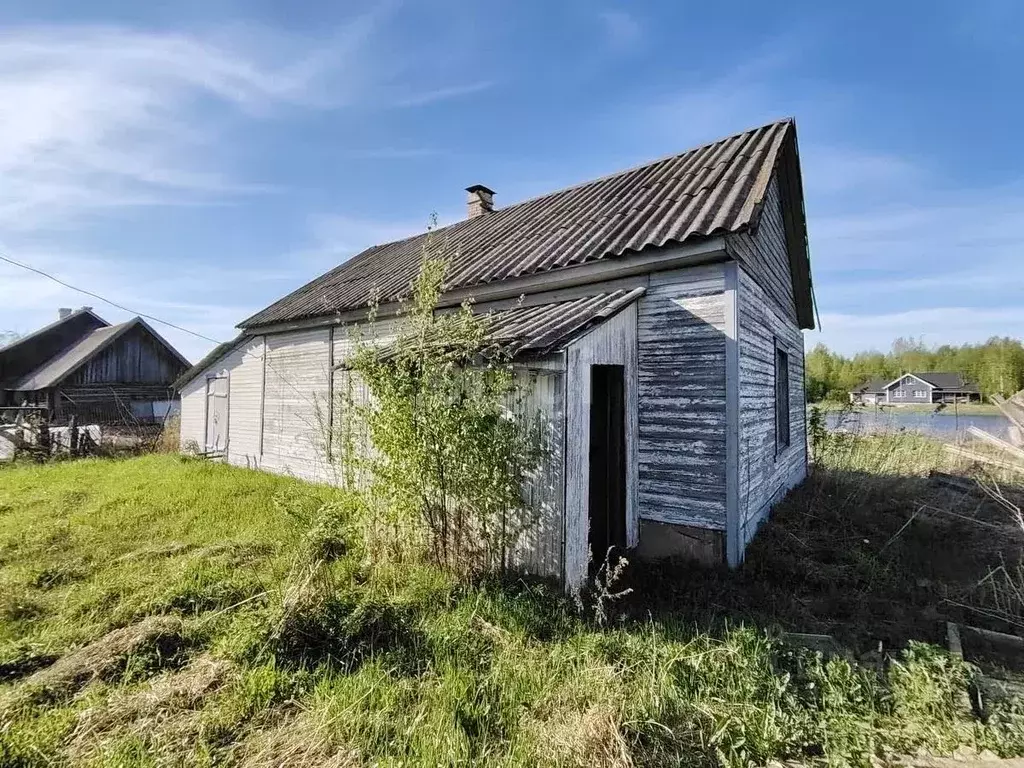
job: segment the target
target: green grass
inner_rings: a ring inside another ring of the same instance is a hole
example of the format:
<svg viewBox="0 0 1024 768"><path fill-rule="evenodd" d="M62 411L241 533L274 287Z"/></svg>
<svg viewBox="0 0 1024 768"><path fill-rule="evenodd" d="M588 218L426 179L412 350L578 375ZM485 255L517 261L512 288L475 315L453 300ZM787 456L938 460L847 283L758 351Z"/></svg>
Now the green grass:
<svg viewBox="0 0 1024 768"><path fill-rule="evenodd" d="M190 766L507 765L511 766L760 765L777 758L824 759L834 765L868 765L872 756L926 749L947 753L964 744L1007 755L1024 753L1024 723L1007 707L983 724L963 704L970 668L930 645L912 644L884 665L825 658L783 643L776 627L802 620L783 606L759 614L723 605L743 593L772 556L782 589L800 593L814 577L807 555L791 542L768 554L764 544L804 535L797 524L813 503L822 515L838 498L830 485L813 486L788 504L754 547L750 563L738 574L704 571L705 596L687 595L672 569L635 580L639 592L609 629L586 622L552 584L488 581L467 585L422 564L373 562L361 541L358 505L343 493L275 476L167 455L124 460L92 460L0 469L0 766ZM836 472L899 471L883 447L853 459L837 447L832 458ZM167 617L162 645L130 630L151 616Z"/></svg>

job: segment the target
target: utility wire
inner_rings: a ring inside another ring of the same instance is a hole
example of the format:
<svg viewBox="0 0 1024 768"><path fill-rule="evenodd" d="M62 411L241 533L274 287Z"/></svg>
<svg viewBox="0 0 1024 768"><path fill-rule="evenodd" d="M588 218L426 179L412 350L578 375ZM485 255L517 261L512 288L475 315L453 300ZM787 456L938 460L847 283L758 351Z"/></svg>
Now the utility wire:
<svg viewBox="0 0 1024 768"><path fill-rule="evenodd" d="M17 261L0 254L0 260L13 265L40 275L67 288L94 298L116 308L175 329L199 338L217 344L221 344L218 340L148 314L131 309L95 293L68 283L42 270Z"/></svg>
<svg viewBox="0 0 1024 768"><path fill-rule="evenodd" d="M116 308L170 327L183 332L218 345L223 342L148 314L136 311L93 292L68 283L42 270L20 262L0 254L0 260L40 275L72 290L89 296ZM300 395L305 395L281 372L276 369L267 359L266 365L277 374L283 382ZM258 359L266 357L266 355L252 355L248 352L244 357L252 357Z"/></svg>

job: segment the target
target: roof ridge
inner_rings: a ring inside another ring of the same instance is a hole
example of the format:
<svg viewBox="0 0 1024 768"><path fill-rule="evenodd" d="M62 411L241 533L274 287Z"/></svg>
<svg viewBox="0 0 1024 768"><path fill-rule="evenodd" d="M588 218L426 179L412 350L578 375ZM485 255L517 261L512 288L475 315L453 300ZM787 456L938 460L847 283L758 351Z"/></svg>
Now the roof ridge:
<svg viewBox="0 0 1024 768"><path fill-rule="evenodd" d="M370 246L238 323L242 329L325 316L367 305L374 300L393 301L406 294L416 275L424 243L436 241L438 256L450 262L444 285L447 291L515 279L698 239L744 232L756 225L765 194L788 144L796 140L795 118L784 118L627 168L512 203L487 214L460 220L403 238ZM791 243L786 235L790 259L807 260L805 236ZM782 167L782 172L799 174L799 165ZM800 185L791 194L802 207ZM803 230L803 220L799 217L792 225Z"/></svg>
<svg viewBox="0 0 1024 768"><path fill-rule="evenodd" d="M655 159L643 162L599 176L517 201L495 209L485 216L501 213L551 197L589 186L605 182L617 177L636 172L685 155L694 154L723 143L754 132L784 124L792 125L796 123L794 117L785 117L754 126L747 129L722 136L714 140L678 152L668 153ZM366 254L371 250L437 234L474 221L472 218L463 218L448 224L404 237L371 245L340 264L335 268L348 264L357 257Z"/></svg>
<svg viewBox="0 0 1024 768"><path fill-rule="evenodd" d="M109 327L110 323L105 320L94 312L91 308L82 307L73 311L67 317L60 318L14 340L8 344L0 347L0 353L6 352L23 343L31 340L46 332L54 329L80 315L88 313L104 324L102 327Z"/></svg>
<svg viewBox="0 0 1024 768"><path fill-rule="evenodd" d="M502 211L551 196L565 193L582 187L607 181L618 176L636 172L666 161L702 151L717 145L760 130L784 124L794 125L795 117L786 117L760 124L741 131L731 133L710 141L679 152L669 153L649 161L643 162L597 177L572 184L568 186L516 202L502 208L496 208L494 212Z"/></svg>

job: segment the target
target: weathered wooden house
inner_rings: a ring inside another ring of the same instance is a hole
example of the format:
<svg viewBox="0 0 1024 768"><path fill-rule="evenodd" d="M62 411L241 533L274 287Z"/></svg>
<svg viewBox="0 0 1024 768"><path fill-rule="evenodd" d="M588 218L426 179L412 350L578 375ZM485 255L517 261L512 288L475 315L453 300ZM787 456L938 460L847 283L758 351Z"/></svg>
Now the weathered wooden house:
<svg viewBox="0 0 1024 768"><path fill-rule="evenodd" d="M79 423L99 423L150 422L161 419L177 396L172 384L189 366L189 362L143 320L137 317L125 323L111 325L86 306L78 310L61 309L57 321L0 349L0 414L15 415L25 406L45 413L51 424L64 424L74 415Z"/></svg>
<svg viewBox="0 0 1024 768"><path fill-rule="evenodd" d="M904 373L895 379L883 378L875 378L864 383L849 393L851 403L867 405L912 405L980 401L981 393L977 386L958 373L936 372Z"/></svg>
<svg viewBox="0 0 1024 768"><path fill-rule="evenodd" d="M641 556L691 555L735 565L774 503L806 476L803 328L814 326L813 299L795 123L787 119L613 175L503 208L494 208L492 191L480 185L469 187L469 216L434 234L449 263L442 308L470 299L492 322L492 334L517 348L516 366L531 392L529 407L540 409L552 427L556 447L545 477L532 492L544 496L545 519L523 544L520 559L524 567L577 583L586 576L591 549L599 560L607 543L639 548ZM323 417L316 403L333 403L345 359L352 347L351 328L365 322L371 296L379 297L378 341L386 343L393 317L419 268L423 235L370 248L242 322L239 338L218 348L182 378L182 442L223 455L228 462L329 482L333 477L316 430Z"/></svg>

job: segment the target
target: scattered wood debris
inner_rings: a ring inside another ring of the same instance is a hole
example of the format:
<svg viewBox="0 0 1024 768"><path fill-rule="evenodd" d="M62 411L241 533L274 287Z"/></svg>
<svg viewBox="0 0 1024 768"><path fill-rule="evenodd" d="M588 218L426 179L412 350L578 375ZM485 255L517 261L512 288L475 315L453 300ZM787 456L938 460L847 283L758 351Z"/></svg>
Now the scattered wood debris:
<svg viewBox="0 0 1024 768"><path fill-rule="evenodd" d="M1007 399L995 394L990 398L1010 423L1009 440L1005 440L975 426L970 426L966 432L986 446L996 449L999 453L997 456L971 449L958 444L948 443L943 447L948 453L986 466L1018 473L1024 474L1024 389ZM939 480L939 484L949 484Z"/></svg>

